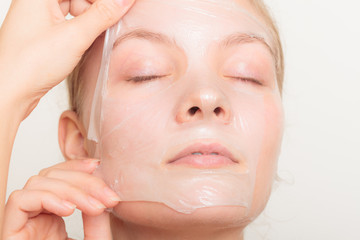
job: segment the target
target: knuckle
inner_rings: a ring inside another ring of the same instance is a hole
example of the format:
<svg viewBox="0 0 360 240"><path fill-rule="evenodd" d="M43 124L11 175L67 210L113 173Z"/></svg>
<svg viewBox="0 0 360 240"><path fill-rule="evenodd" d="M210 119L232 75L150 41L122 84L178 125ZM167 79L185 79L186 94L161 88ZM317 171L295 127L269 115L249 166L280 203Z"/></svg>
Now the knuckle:
<svg viewBox="0 0 360 240"><path fill-rule="evenodd" d="M57 176L63 172L63 170L59 168L53 167L49 167L51 168L45 169L44 175L40 175L40 174L38 175L42 177L53 178L57 178Z"/></svg>
<svg viewBox="0 0 360 240"><path fill-rule="evenodd" d="M53 169L49 169L46 171L46 175L44 176L51 178L52 176L53 178L56 172L57 171L59 170L57 169L51 168Z"/></svg>
<svg viewBox="0 0 360 240"><path fill-rule="evenodd" d="M15 191L11 193L6 204L7 207L12 206L12 207L17 206L21 206L23 203L23 198L25 190L15 190Z"/></svg>
<svg viewBox="0 0 360 240"><path fill-rule="evenodd" d="M42 176L46 176L47 173L49 169L47 168L43 169L39 172L39 174L37 175Z"/></svg>
<svg viewBox="0 0 360 240"><path fill-rule="evenodd" d="M26 184L25 183L25 188L32 186L35 186L36 185L41 181L42 177L38 175L36 175L31 177L30 177Z"/></svg>
<svg viewBox="0 0 360 240"><path fill-rule="evenodd" d="M13 191L10 195L8 199L8 202L16 202L20 197L21 199L22 191L23 190L17 190Z"/></svg>

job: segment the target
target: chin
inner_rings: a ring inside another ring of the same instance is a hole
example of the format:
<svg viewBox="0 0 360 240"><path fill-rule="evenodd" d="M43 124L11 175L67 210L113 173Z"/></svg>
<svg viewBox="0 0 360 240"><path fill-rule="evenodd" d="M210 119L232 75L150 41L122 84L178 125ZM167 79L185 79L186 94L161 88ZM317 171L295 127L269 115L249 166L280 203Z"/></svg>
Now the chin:
<svg viewBox="0 0 360 240"><path fill-rule="evenodd" d="M222 206L201 208L197 209L191 214L186 214L178 212L161 203L149 202L122 202L113 209L114 217L122 222L149 227L171 229L173 230L187 228L209 228L209 227L222 229L227 228L245 228L254 218L248 208L237 206Z"/></svg>

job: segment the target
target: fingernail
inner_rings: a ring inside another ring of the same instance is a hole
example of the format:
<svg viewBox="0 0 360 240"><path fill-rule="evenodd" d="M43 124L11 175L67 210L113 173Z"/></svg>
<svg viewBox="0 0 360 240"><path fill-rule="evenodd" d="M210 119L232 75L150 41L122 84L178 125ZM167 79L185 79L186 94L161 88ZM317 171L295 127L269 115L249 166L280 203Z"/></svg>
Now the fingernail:
<svg viewBox="0 0 360 240"><path fill-rule="evenodd" d="M107 187L105 187L104 192L107 197L112 201L121 201L120 197L113 191L109 188Z"/></svg>
<svg viewBox="0 0 360 240"><path fill-rule="evenodd" d="M64 200L62 200L62 204L67 208L71 209L72 210L76 208L76 205L68 201Z"/></svg>
<svg viewBox="0 0 360 240"><path fill-rule="evenodd" d="M118 3L117 4L123 7L127 6L133 2L133 0L114 0Z"/></svg>
<svg viewBox="0 0 360 240"><path fill-rule="evenodd" d="M100 160L98 159L87 159L83 160L84 163L89 164L99 164L100 162Z"/></svg>
<svg viewBox="0 0 360 240"><path fill-rule="evenodd" d="M104 209L106 208L102 203L95 199L91 197L88 197L88 200L91 205L96 208L100 209Z"/></svg>

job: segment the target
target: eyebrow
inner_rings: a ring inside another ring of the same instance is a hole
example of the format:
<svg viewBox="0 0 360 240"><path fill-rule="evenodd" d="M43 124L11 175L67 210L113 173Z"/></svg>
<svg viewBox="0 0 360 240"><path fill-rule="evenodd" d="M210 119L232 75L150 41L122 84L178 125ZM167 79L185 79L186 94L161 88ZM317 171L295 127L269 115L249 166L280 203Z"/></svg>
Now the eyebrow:
<svg viewBox="0 0 360 240"><path fill-rule="evenodd" d="M161 33L152 32L144 29L138 29L131 31L122 35L117 39L116 40L113 46L114 49L116 47L127 40L134 39L141 39L168 45L170 46L174 46L179 47L174 39L172 39L165 35Z"/></svg>
<svg viewBox="0 0 360 240"><path fill-rule="evenodd" d="M128 40L135 39L141 39L149 41L167 45L181 49L181 47L176 43L175 39L172 39L166 35L161 33L153 32L143 29L136 29L120 36L114 43L113 48L115 48L122 43ZM253 34L242 33L234 33L226 37L221 41L219 45L226 48L237 45L242 44L256 42L260 43L266 46L272 55L274 56L274 53L271 47L265 40L263 37Z"/></svg>
<svg viewBox="0 0 360 240"><path fill-rule="evenodd" d="M241 33L239 32L240 33L235 33L228 36L223 40L220 42L220 46L225 47L225 48L241 44L256 42L257 42L266 46L266 47L274 57L274 53L271 46L268 44L264 38L264 37L254 34Z"/></svg>

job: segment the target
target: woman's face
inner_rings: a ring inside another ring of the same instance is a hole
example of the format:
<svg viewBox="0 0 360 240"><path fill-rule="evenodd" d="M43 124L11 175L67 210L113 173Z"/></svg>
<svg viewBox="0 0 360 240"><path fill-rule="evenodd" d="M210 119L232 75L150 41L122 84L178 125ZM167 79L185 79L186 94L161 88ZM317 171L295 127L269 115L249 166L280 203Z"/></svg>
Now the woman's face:
<svg viewBox="0 0 360 240"><path fill-rule="evenodd" d="M260 213L267 202L276 168L282 135L283 115L280 94L277 85L274 58L272 54L272 40L262 26L260 19L255 20L247 14L256 15L247 1L201 1L179 0L168 1L150 0L138 0L135 5L123 19L122 28L115 42L111 58L106 89L102 102L99 144L96 149L103 162L97 173L125 199L139 201L124 201L114 208L116 216L127 221L148 225L184 226L190 224L224 227L242 225L250 221ZM93 47L91 58L87 64L87 69L96 69L100 64L102 41L98 40ZM95 87L95 74L88 71L85 76L89 81L87 92L92 93ZM182 197L189 204L192 215L183 214L176 210L186 210L183 205L173 202ZM185 150L187 158L176 159ZM205 188L212 191L210 197L203 192ZM204 172L211 170L212 174L204 177ZM206 195L207 202L197 200ZM87 96L85 103L91 103L91 97ZM90 109L85 107L84 113L89 115ZM215 175L221 181L212 181ZM154 201L163 198L168 201Z"/></svg>

